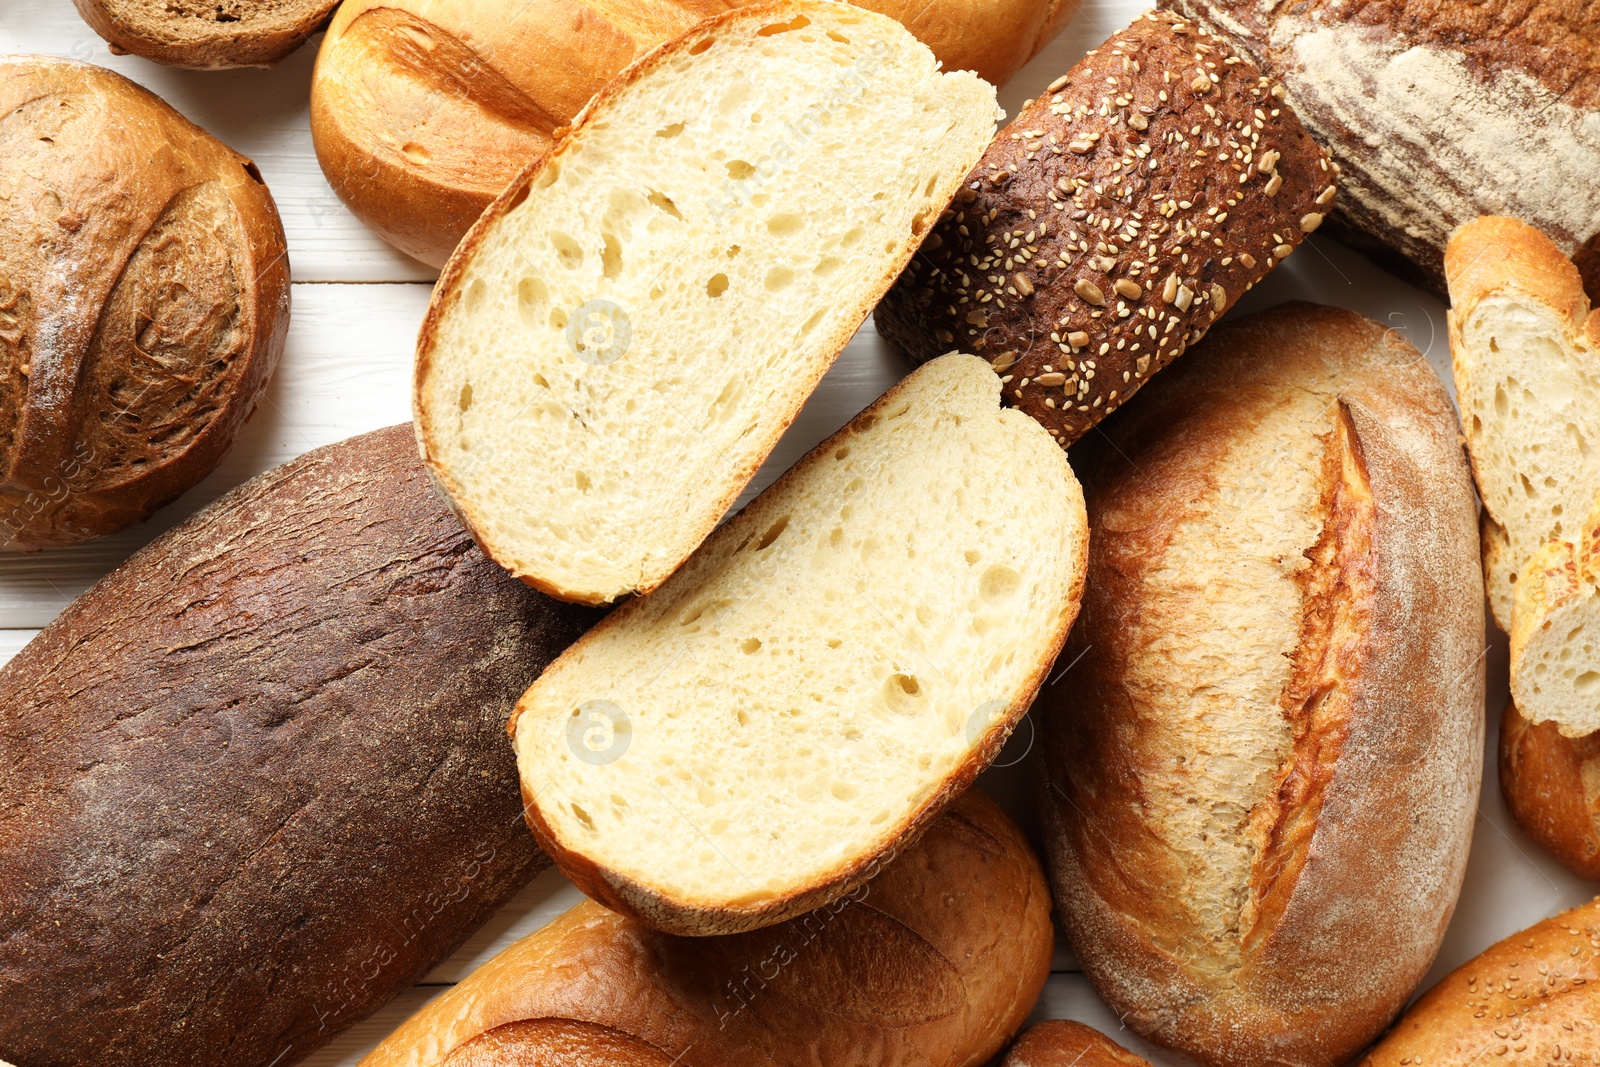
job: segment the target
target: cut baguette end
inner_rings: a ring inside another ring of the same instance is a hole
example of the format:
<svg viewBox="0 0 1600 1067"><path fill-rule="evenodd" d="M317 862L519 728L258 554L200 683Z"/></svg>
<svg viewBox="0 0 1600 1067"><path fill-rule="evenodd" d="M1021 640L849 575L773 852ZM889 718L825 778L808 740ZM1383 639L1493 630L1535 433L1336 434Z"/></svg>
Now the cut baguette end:
<svg viewBox="0 0 1600 1067"><path fill-rule="evenodd" d="M581 889L610 907L672 934L737 933L798 916L849 892L916 835L990 762L1030 704L1066 637L1082 595L1088 536L1082 493L1064 454L1040 425L1000 403L1000 381L981 359L953 354L923 366L818 448L721 529L653 596L623 605L545 672L519 701L512 724L530 826L553 858Z"/></svg>
<svg viewBox="0 0 1600 1067"><path fill-rule="evenodd" d="M646 55L592 101L568 132L484 213L445 268L419 337L414 401L425 457L487 554L533 587L558 598L593 604L656 589L720 521L838 354L911 256L995 131L995 90L970 72L941 73L933 54L892 19L825 0L792 1L735 10Z"/></svg>

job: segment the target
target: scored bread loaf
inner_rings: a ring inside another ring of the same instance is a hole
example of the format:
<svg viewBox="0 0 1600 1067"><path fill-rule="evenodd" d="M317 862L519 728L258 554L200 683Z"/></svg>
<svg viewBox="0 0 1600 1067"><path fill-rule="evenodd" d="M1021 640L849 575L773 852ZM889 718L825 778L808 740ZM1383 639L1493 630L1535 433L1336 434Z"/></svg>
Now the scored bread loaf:
<svg viewBox="0 0 1600 1067"><path fill-rule="evenodd" d="M1147 1060L1125 1049L1092 1027L1069 1020L1050 1020L1034 1025L1022 1034L1007 1053L1001 1067L1152 1067Z"/></svg>
<svg viewBox="0 0 1600 1067"><path fill-rule="evenodd" d="M274 65L305 43L311 35L324 27L339 0L163 0L159 5L148 0L73 0L78 11L91 28L109 43L111 52L119 55L131 53L165 64L186 68L209 69Z"/></svg>
<svg viewBox="0 0 1600 1067"><path fill-rule="evenodd" d="M0 1031L0 1056L27 1067L202 1067L292 1065L418 981L548 863L521 824L514 758L501 730L517 693L594 615L532 593L482 556L431 487L405 425L324 447L250 481L141 551L72 604L0 673Z"/></svg>
<svg viewBox="0 0 1600 1067"><path fill-rule="evenodd" d="M727 937L688 939L665 935L587 902L504 951L417 1013L361 1062L362 1067L747 1067L799 1067L869 1063L877 1067L977 1067L988 1062L1028 1015L1048 975L1053 939L1044 876L1020 832L994 802L975 790L965 795L894 863L852 895L781 926Z"/></svg>
<svg viewBox="0 0 1600 1067"><path fill-rule="evenodd" d="M825 0L792 0L744 8L703 24L637 63L588 107L572 132L522 174L477 223L440 278L419 339L415 389L419 442L432 470L487 553L529 584L561 599L594 604L655 589L715 527L912 252L994 130L994 91L970 73L940 74L932 53L889 18Z"/></svg>
<svg viewBox="0 0 1600 1067"><path fill-rule="evenodd" d="M468 228L532 157L537 157L595 94L637 56L708 18L749 1L733 0L526 0L508 20L501 0L345 0L321 43L312 85L311 122L315 150L332 187L355 214L400 250L436 267L443 264ZM973 70L991 83L1002 84L1056 34L1077 5L1073 0L859 0L855 5L898 19L951 70Z"/></svg>
<svg viewBox="0 0 1600 1067"><path fill-rule="evenodd" d="M1451 239L1445 260L1450 292L1449 330L1455 381L1473 470L1483 503L1483 558L1490 603L1498 626L1509 633L1513 628L1513 603L1521 569L1546 541L1570 537L1600 494L1600 466L1588 457L1600 444L1600 319L1592 315L1577 269L1546 236L1516 219L1488 217L1463 225Z"/></svg>
<svg viewBox="0 0 1600 1067"><path fill-rule="evenodd" d="M1485 214L1519 217L1554 237L1564 255L1580 255L1586 281L1599 282L1600 188L1591 178L1600 166L1600 22L1588 7L1555 0L1478 0L1462 3L1431 0L1309 0L1292 4L1265 0L1163 0L1162 5L1220 29L1286 88L1289 102L1342 169L1341 196L1329 224L1336 237L1372 254L1384 266L1442 293L1445 287L1444 253L1453 229Z"/></svg>
<svg viewBox="0 0 1600 1067"><path fill-rule="evenodd" d="M512 724L530 825L561 868L595 900L665 931L692 935L743 931L795 917L847 892L920 831L989 763L1030 704L1077 612L1088 536L1080 490L1063 454L1032 419L999 406L999 381L980 359L953 355L916 371L803 460L722 528L655 595L625 604L557 661L519 701Z"/></svg>
<svg viewBox="0 0 1600 1067"><path fill-rule="evenodd" d="M290 285L285 239L274 202L251 161L221 144L148 91L115 73L82 63L37 56L7 56L0 63L0 300L0 550L52 548L107 534L143 519L211 473L259 402L282 351L289 322Z"/></svg>
<svg viewBox="0 0 1600 1067"><path fill-rule="evenodd" d="M1513 607L1510 646L1511 687L1514 700L1531 722L1554 722L1564 737L1577 738L1600 731L1600 581L1600 502L1598 498L1579 527L1571 531L1577 543L1558 539L1547 542L1520 568Z"/></svg>
<svg viewBox="0 0 1600 1067"><path fill-rule="evenodd" d="M1483 738L1482 578L1477 563L1476 506L1449 396L1424 357L1392 331L1343 310L1293 304L1226 325L1075 450L1094 530L1083 611L1061 660L1072 668L1045 692L1041 798L1056 903L1079 959L1098 992L1135 1032L1216 1067L1343 1063L1388 1025L1432 962L1462 884L1478 798Z"/></svg>
<svg viewBox="0 0 1600 1067"><path fill-rule="evenodd" d="M1498 943L1447 976L1420 998L1357 1067L1397 1067L1507 1064L1530 1067L1560 1064L1587 1067L1600 1063L1600 899L1552 917Z"/></svg>
<svg viewBox="0 0 1600 1067"><path fill-rule="evenodd" d="M1316 228L1335 195L1335 171L1269 80L1204 29L1168 14L1150 12L1107 40L1021 113L988 150L918 255L875 314L879 332L913 360L928 360L955 348L985 356L1006 379L1006 399L1044 424L1064 447L1071 444L1204 334L1211 324Z"/></svg>
<svg viewBox="0 0 1600 1067"><path fill-rule="evenodd" d="M1529 837L1567 869L1582 878L1600 881L1600 733L1578 738L1564 737L1552 721L1534 725L1518 711L1515 701L1508 701L1502 718L1499 751L1499 775L1503 795L1513 816Z"/></svg>

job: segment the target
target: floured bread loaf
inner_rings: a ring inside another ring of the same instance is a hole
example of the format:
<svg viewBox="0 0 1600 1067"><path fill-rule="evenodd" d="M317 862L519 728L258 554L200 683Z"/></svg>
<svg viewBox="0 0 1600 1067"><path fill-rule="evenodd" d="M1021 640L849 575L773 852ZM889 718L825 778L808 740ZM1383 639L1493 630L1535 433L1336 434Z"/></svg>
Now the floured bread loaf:
<svg viewBox="0 0 1600 1067"><path fill-rule="evenodd" d="M992 135L996 111L993 89L970 73L940 74L933 54L889 17L820 0L748 7L706 23L644 58L597 97L565 138L515 180L468 234L439 281L419 342L415 399L419 439L431 468L488 554L530 584L562 599L595 604L656 588L718 523L839 352L912 254Z"/></svg>
<svg viewBox="0 0 1600 1067"><path fill-rule="evenodd" d="M654 595L625 604L560 659L523 695L512 723L529 823L566 874L601 903L671 933L734 933L791 918L846 893L919 832L990 761L1034 697L1076 614L1088 541L1081 494L1063 453L1033 419L999 406L1000 381L979 358L954 355L926 364L812 453L720 530Z"/></svg>

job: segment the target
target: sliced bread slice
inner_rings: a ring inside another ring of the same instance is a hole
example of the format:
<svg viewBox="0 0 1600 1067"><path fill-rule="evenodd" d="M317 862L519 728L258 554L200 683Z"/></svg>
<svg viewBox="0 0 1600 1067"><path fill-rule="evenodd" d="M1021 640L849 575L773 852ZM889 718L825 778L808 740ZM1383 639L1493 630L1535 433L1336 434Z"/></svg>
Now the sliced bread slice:
<svg viewBox="0 0 1600 1067"><path fill-rule="evenodd" d="M1545 543L1521 569L1516 587L1511 632L1511 683L1514 699L1523 716L1532 723L1554 722L1562 735L1572 739L1600 731L1600 502L1597 498L1573 541L1555 539Z"/></svg>
<svg viewBox="0 0 1600 1067"><path fill-rule="evenodd" d="M977 357L951 354L922 367L808 456L716 533L655 595L624 604L551 666L519 701L512 723L529 823L548 852L580 888L610 907L666 931L692 935L737 932L793 918L848 892L914 836L992 759L1037 692L1078 610L1088 546L1083 496L1063 453L1039 423L1000 405L1000 379Z"/></svg>
<svg viewBox="0 0 1600 1067"><path fill-rule="evenodd" d="M1452 304L1449 326L1456 387L1475 478L1484 504L1483 539L1486 584L1496 623L1511 633L1516 585L1525 565L1545 541L1570 539L1600 490L1600 319L1591 313L1577 268L1541 232L1513 218L1483 217L1460 228L1449 242L1445 262Z"/></svg>
<svg viewBox="0 0 1600 1067"><path fill-rule="evenodd" d="M489 207L446 266L421 332L414 389L419 439L428 464L487 553L529 584L562 599L596 604L658 587L719 522L850 337L912 255L994 133L994 89L971 73L942 74L932 53L890 18L825 0L751 6L709 21L640 60L594 99L569 133Z"/></svg>

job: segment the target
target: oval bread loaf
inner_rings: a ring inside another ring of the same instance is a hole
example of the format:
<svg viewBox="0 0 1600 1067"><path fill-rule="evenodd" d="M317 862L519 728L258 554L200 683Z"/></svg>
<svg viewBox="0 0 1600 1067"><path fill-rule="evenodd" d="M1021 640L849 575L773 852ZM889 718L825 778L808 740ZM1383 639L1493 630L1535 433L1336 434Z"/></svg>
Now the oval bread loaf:
<svg viewBox="0 0 1600 1067"><path fill-rule="evenodd" d="M510 19L499 0L348 0L339 9L321 45L312 87L312 130L316 152L330 184L351 210L395 247L435 267L443 264L475 219L531 159L541 155L591 98L632 60L706 19L750 0L527 0ZM971 70L1000 85L1055 36L1077 5L1072 0L861 0L855 5L898 19L937 54L947 70Z"/></svg>
<svg viewBox="0 0 1600 1067"><path fill-rule="evenodd" d="M1027 1016L1047 978L1053 942L1044 876L1020 832L992 800L972 790L869 884L830 905L783 925L727 937L687 939L665 935L587 902L504 951L420 1011L363 1060L361 1067L796 1067L870 1063L876 1067L976 1067L989 1061Z"/></svg>
<svg viewBox="0 0 1600 1067"><path fill-rule="evenodd" d="M225 147L149 92L115 73L82 63L37 56L0 57L0 281L0 549L32 549L63 545L110 533L146 517L213 471L257 403L282 352L289 319L290 286L284 234L272 199L251 161Z"/></svg>
<svg viewBox="0 0 1600 1067"><path fill-rule="evenodd" d="M1020 1036L1008 1052L1001 1067L1152 1067L1147 1060L1125 1049L1092 1027L1068 1020L1050 1020L1032 1026Z"/></svg>
<svg viewBox="0 0 1600 1067"><path fill-rule="evenodd" d="M1319 224L1335 196L1335 167L1306 133L1274 84L1203 27L1164 13L1148 13L1106 41L1020 113L986 152L952 205L875 314L879 331L907 356L921 362L954 349L981 355L1006 377L1006 400L1039 420L1065 448L1135 393L1150 377L1174 359Z"/></svg>
<svg viewBox="0 0 1600 1067"><path fill-rule="evenodd" d="M274 65L305 43L311 35L324 27L339 0L163 0L159 5L146 0L73 0L81 16L108 44L115 55L131 53L165 64L186 68L207 69Z"/></svg>
<svg viewBox="0 0 1600 1067"><path fill-rule="evenodd" d="M1411 1007L1392 1029L1360 1062L1358 1067L1414 1067L1418 1065L1512 1065L1516 1067L1545 1067L1556 1064L1589 1067L1600 1063L1600 899L1555 916L1499 942L1440 981Z"/></svg>
<svg viewBox="0 0 1600 1067"><path fill-rule="evenodd" d="M140 552L73 603L0 673L0 988L0 1055L27 1067L259 1067L292 1065L420 979L548 863L521 824L515 767L502 727L517 692L591 620L591 613L539 597L486 560L435 493L403 425L319 449L247 483Z"/></svg>
<svg viewBox="0 0 1600 1067"><path fill-rule="evenodd" d="M1047 691L1042 800L1056 901L1075 949L1096 989L1135 1032L1218 1067L1343 1063L1387 1026L1432 963L1464 876L1479 787L1483 737L1482 580L1477 564L1476 508L1452 406L1440 380L1420 354L1393 333L1350 312L1294 304L1217 328L1211 339L1073 453L1084 474L1093 537L1083 613L1062 657L1072 669Z"/></svg>
<svg viewBox="0 0 1600 1067"><path fill-rule="evenodd" d="M1600 880L1600 733L1571 739L1562 735L1555 722L1532 723L1519 712L1515 701L1508 701L1502 718L1499 753L1499 773L1503 796L1518 824L1543 849L1574 874L1590 880Z"/></svg>

